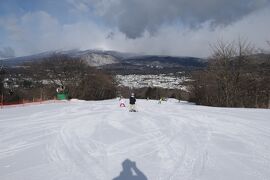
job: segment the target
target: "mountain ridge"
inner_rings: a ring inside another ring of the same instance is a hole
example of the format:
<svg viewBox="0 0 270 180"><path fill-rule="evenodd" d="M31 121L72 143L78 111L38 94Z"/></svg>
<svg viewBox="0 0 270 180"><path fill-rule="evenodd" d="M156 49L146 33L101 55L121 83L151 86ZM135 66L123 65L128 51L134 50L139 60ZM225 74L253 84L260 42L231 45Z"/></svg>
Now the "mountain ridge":
<svg viewBox="0 0 270 180"><path fill-rule="evenodd" d="M180 70L188 70L196 68L203 68L206 64L205 59L198 58L194 57L182 56L152 55L143 55L130 53L126 53L115 51L93 50L84 50L82 51L74 49L75 50L61 51L50 51L32 55L30 56L26 56L1 60L1 64L12 67L16 66L20 66L25 63L32 62L37 62L55 55L66 55L72 57L81 59L85 61L89 65L115 73L124 73L141 73L150 72L155 74L159 73L168 72L175 72Z"/></svg>
<svg viewBox="0 0 270 180"><path fill-rule="evenodd" d="M107 55L112 56L119 60L126 60L137 59L153 57L157 57L162 58L166 57L181 58L196 58L198 57L186 56L180 56L160 55L146 55L131 53L120 52L111 50L95 50L97 49L81 50L74 49L70 50L65 50L47 51L35 54L24 56L8 58L4 59L0 59L0 61L4 62L12 61L15 63L23 63L26 61L33 61L47 57L49 57L55 55L67 55L73 57L80 57L91 54L103 55ZM202 58L197 58L200 59L204 59Z"/></svg>

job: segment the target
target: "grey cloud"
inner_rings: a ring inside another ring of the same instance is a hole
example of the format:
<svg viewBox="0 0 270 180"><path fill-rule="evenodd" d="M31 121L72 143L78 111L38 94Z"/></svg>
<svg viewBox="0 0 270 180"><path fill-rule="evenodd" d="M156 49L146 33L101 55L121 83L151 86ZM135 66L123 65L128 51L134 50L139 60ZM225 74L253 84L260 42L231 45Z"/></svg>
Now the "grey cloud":
<svg viewBox="0 0 270 180"><path fill-rule="evenodd" d="M15 51L10 47L3 47L2 50L0 48L0 58L8 58L15 57Z"/></svg>
<svg viewBox="0 0 270 180"><path fill-rule="evenodd" d="M239 36L246 37L259 48L268 48L265 40L270 40L270 24L269 19L270 15L269 6L259 11L261 6L257 5L253 10L241 15L236 18L229 21L224 20L222 23L221 19L215 22L212 17L212 22L216 24L226 24L237 21L237 22L225 27L216 25L214 29L209 28L210 23L206 20L211 18L206 18L190 16L180 17L175 7L171 7L171 11L155 16L154 13L162 10L168 4L164 1L156 0L156 4L153 3L153 8L147 11L150 5L140 5L146 3L141 0L138 0L139 4L132 6L135 7L130 13L137 17L130 16L122 17L122 14L129 12L125 9L116 9L124 6L117 3L123 3L123 0L107 0L107 3L103 0L103 5L91 0L95 5L96 10L95 13L106 20L118 26L110 26L90 19L86 21L79 21L68 24L61 24L57 18L43 11L31 12L27 13L20 17L4 20L0 18L0 26L2 25L7 33L7 40L4 42L0 42L0 53L2 58L3 53L5 57L12 56L12 49L5 48L1 48L5 46L10 46L15 49L16 56L28 55L51 50L88 49L96 49L113 50L126 52L152 54L168 55L191 56L205 57L209 55L209 44L213 43L220 38L230 41L239 38ZM180 21L194 27L199 26L195 31L185 26L177 29L174 22ZM134 0L130 0L125 6L129 7L129 5ZM142 6L142 12L135 12ZM89 4L90 0L82 0L85 2ZM165 3L162 6L159 2ZM146 1L151 3L154 1ZM122 29L120 33L120 26ZM255 5L250 6L255 7ZM125 19L125 21L120 20Z"/></svg>
<svg viewBox="0 0 270 180"><path fill-rule="evenodd" d="M220 26L225 26L232 23L257 10L269 5L270 0L198 0L127 0L89 0L94 7L98 15L102 17L108 22L115 26L129 38L133 39L141 37L146 30L152 34L158 30L161 25L178 23L183 24L191 28L193 27L197 27L206 22L210 22L213 27ZM76 0L81 1L87 1L85 0Z"/></svg>

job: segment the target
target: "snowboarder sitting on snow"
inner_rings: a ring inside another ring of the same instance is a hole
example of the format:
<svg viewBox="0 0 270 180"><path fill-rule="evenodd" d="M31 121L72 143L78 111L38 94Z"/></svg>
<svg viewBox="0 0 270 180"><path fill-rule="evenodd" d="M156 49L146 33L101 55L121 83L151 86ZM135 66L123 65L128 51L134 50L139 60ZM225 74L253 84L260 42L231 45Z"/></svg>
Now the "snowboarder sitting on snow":
<svg viewBox="0 0 270 180"><path fill-rule="evenodd" d="M132 93L130 97L130 111L132 112L136 112L135 108L135 104L136 100L134 93Z"/></svg>
<svg viewBox="0 0 270 180"><path fill-rule="evenodd" d="M119 100L120 102L120 107L125 107L125 102L122 96L121 96Z"/></svg>

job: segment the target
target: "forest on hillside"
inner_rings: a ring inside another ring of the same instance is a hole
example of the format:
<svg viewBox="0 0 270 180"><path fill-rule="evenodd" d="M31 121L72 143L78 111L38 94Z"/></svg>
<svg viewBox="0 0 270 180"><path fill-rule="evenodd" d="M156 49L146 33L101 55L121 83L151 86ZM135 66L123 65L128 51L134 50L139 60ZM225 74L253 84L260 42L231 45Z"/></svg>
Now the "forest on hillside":
<svg viewBox="0 0 270 180"><path fill-rule="evenodd" d="M270 54L256 53L256 49L247 42L248 41L240 40L231 42L227 43L223 41L218 41L212 48L212 54L209 58L207 67L205 69L194 72L192 76L193 81L191 85L191 89L190 100L202 105L228 107L245 107L266 108L270 108ZM269 46L270 48L270 44L268 41Z"/></svg>
<svg viewBox="0 0 270 180"><path fill-rule="evenodd" d="M2 101L7 102L18 102L25 100L39 99L44 100L54 99L56 95L56 89L59 87L64 87L66 92L68 92L68 99L75 98L89 100L98 100L114 98L116 95L116 88L114 78L110 75L102 71L88 65L83 61L79 59L70 57L63 55L54 55L37 62L27 63L21 66L13 68L3 68L1 72L1 87Z"/></svg>

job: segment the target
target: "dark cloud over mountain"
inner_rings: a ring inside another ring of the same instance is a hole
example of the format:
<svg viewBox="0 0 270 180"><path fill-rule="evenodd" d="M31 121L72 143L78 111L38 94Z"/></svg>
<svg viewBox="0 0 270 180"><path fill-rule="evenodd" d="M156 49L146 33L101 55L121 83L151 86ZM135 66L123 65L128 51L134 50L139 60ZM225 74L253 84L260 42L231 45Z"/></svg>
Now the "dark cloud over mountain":
<svg viewBox="0 0 270 180"><path fill-rule="evenodd" d="M142 36L145 31L152 33L156 32L161 25L168 24L178 24L191 27L191 28L198 27L205 22L209 22L212 27L227 25L236 21L251 13L269 5L270 0L196 0L87 0L77 0L88 4L86 5L94 6L96 13L112 24L118 27L120 31L124 33L129 38L134 39Z"/></svg>
<svg viewBox="0 0 270 180"><path fill-rule="evenodd" d="M248 40L258 48L263 49L270 49L265 41L270 40L270 0L152 0L60 0L56 1L52 0L44 1L30 0L24 1L20 0L0 1L0 59L14 56L14 50L17 56L24 56L53 50L88 49L100 49L145 54L208 57L211 53L211 49L208 44L213 44L220 39L230 42L241 37Z"/></svg>

